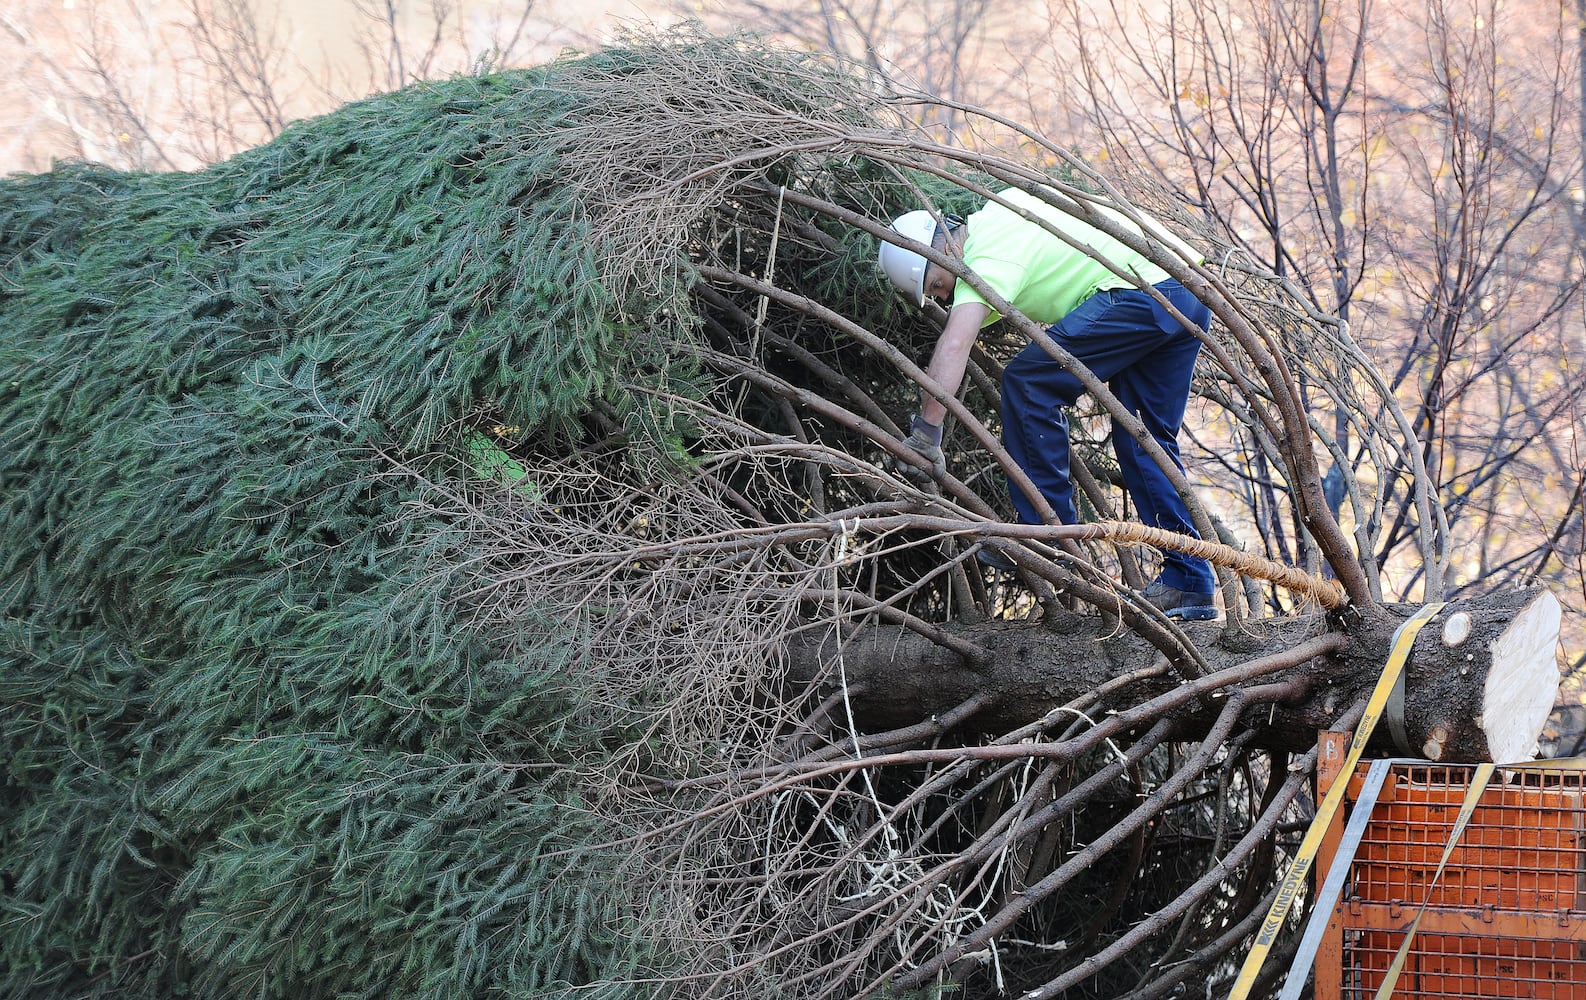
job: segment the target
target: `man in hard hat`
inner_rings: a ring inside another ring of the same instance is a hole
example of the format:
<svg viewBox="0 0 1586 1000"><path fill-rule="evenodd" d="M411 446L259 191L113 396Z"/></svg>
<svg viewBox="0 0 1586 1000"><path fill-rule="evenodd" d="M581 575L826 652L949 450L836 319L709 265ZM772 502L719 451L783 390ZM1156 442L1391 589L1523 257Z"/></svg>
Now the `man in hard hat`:
<svg viewBox="0 0 1586 1000"><path fill-rule="evenodd" d="M1133 280L1114 272L1139 275L1191 322L1205 330L1210 310L1161 268L1120 241L1023 191L1009 188L964 220L920 210L898 217L893 231L957 258L985 284L1031 320L1047 326L1047 334L1103 381L1183 472L1177 442L1201 341ZM1002 384L1002 435L1005 448L1065 524L1077 521L1069 470L1070 448L1065 411L1084 391L1078 379L1032 341L1006 365ZM929 296L949 308L948 319L931 357L927 373L949 394L956 394L980 330L1000 316L968 282L911 250L883 240L878 262L890 280L920 307ZM1129 434L1113 434L1124 483L1144 524L1196 537L1186 505L1165 474ZM1215 619L1215 574L1205 560L1165 550L1162 572L1143 594L1169 617L1187 620ZM904 442L928 461L937 477L945 472L940 441L947 408L937 398L926 396ZM1022 522L1039 525L1043 520L1018 487L1010 485L1011 500ZM1193 251L1159 226L1151 225L1149 238ZM1019 212L1036 216L1086 250L1077 248ZM1006 556L983 549L984 563L1009 566ZM1117 212L1108 217L1138 233L1142 229Z"/></svg>

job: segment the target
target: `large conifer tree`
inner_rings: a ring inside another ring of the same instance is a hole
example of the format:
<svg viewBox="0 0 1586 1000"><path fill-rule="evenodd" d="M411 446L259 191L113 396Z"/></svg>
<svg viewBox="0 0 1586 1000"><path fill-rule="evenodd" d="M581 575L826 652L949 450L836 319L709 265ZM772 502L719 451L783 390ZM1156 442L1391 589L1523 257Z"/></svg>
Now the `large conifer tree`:
<svg viewBox="0 0 1586 1000"><path fill-rule="evenodd" d="M1444 560L1436 506L1406 422L1342 328L1298 304L1274 276L1142 245L1213 307L1200 403L1260 449L1306 547L1287 568L1216 545L1226 622L1187 633L1138 599L1150 555L1120 520L1105 433L1143 433L1100 384L1074 422L1087 528L1013 526L995 433L998 357L1042 333L1014 314L988 333L955 412L949 476L922 492L891 471L936 327L887 292L871 261L887 219L922 202L962 211L1016 184L1102 226L1136 200L1184 226L1160 192L1118 189L1033 131L977 111L965 118L1028 153L1014 161L910 129L887 98L815 59L737 40L681 36L631 43L538 69L416 85L292 127L276 141L195 174L129 175L81 164L0 183L0 993L20 997L846 996L949 982L992 993L1014 982L1163 996L1216 967L1256 922L1304 777L1287 756L1321 725L1352 718L1353 678L1393 631L1371 553L1382 519L1369 490L1348 483L1356 521L1348 535L1328 512L1299 388L1365 415L1361 478L1402 475L1430 580ZM1439 731L1450 755L1489 753L1502 713L1439 688L1440 703L1408 709L1415 739ZM1504 602L1478 612L1473 635L1497 634L1538 603ZM973 555L986 542L1004 544L1021 568L1017 579L978 568ZM1309 599L1344 612L1257 627ZM1527 701L1504 746L1534 739Z"/></svg>
<svg viewBox="0 0 1586 1000"><path fill-rule="evenodd" d="M631 390L695 394L668 342L688 339L695 320L683 291L684 255L653 259L628 287L607 278L671 234L604 234L573 159L620 109L604 106L601 81L656 71L665 51L620 50L535 71L425 83L295 126L277 141L196 174L129 175L80 164L0 184L0 456L4 553L0 560L0 777L0 966L5 996L456 996L530 993L633 977L651 958L638 921L650 903L588 799L587 774L630 739L632 705L591 706L592 649L568 623L526 613L483 630L452 584L471 547L450 500L528 504L532 483L492 500L514 467L502 447L531 440L548 451L588 442L576 418L598 411L612 418L633 464L678 448L679 428ZM745 54L712 61L741 88L775 61Z"/></svg>

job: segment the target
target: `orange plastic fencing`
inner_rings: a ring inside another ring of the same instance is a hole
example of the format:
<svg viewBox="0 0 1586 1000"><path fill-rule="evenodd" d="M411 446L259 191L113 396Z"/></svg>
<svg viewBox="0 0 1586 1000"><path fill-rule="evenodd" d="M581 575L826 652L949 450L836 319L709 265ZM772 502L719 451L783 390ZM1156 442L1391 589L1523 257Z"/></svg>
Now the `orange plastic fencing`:
<svg viewBox="0 0 1586 1000"><path fill-rule="evenodd" d="M1315 1000L1371 1000L1423 899L1428 904L1394 995L1401 1000L1480 997L1586 1000L1586 771L1564 768L1500 768L1483 794L1440 879L1430 885L1467 789L1474 767L1407 762L1392 767L1351 865L1350 882L1332 915L1315 966ZM1345 805L1318 857L1317 873L1327 872L1349 812L1355 807L1368 765L1363 762L1350 780Z"/></svg>

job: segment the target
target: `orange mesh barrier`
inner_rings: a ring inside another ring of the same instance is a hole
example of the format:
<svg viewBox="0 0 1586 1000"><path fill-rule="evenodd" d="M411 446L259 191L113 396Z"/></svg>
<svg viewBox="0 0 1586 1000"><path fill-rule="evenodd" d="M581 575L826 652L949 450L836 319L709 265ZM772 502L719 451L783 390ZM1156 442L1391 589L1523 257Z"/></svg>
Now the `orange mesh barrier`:
<svg viewBox="0 0 1586 1000"><path fill-rule="evenodd" d="M1351 865L1349 883L1333 913L1315 967L1316 1000L1371 1000L1423 899L1428 904L1393 997L1405 999L1482 997L1586 1000L1586 770L1501 767L1484 793L1435 887L1430 885L1464 797L1474 767L1407 762L1393 765ZM1348 813L1357 801L1367 767L1363 762L1352 777L1333 834L1325 843L1315 870L1326 873Z"/></svg>

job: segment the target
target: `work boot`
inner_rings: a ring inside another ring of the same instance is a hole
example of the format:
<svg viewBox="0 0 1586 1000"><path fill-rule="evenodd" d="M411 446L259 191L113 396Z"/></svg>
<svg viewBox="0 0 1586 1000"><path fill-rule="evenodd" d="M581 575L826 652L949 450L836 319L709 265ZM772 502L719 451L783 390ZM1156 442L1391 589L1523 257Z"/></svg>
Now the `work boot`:
<svg viewBox="0 0 1586 1000"><path fill-rule="evenodd" d="M1167 618L1188 621L1207 621L1215 619L1218 615L1214 592L1194 593L1166 586L1159 577L1141 592L1144 598L1163 612Z"/></svg>

